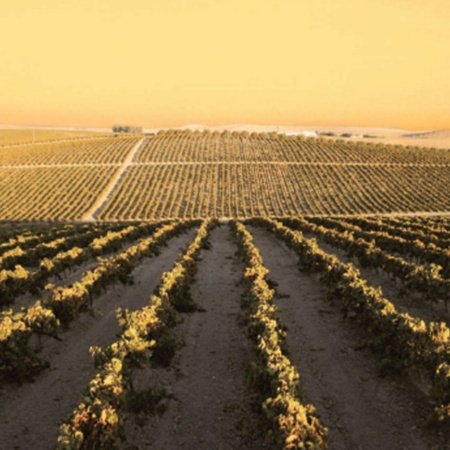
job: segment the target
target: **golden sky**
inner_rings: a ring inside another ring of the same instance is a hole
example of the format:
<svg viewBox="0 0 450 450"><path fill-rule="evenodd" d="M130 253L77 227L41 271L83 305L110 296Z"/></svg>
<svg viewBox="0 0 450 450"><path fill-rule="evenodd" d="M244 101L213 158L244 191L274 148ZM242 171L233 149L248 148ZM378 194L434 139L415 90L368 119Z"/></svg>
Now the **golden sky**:
<svg viewBox="0 0 450 450"><path fill-rule="evenodd" d="M132 124L147 127L166 127L197 123L216 125L244 123L283 125L349 125L378 126L419 130L450 128L450 0L100 0L3 0L0 9L0 124L108 127L116 123Z"/></svg>

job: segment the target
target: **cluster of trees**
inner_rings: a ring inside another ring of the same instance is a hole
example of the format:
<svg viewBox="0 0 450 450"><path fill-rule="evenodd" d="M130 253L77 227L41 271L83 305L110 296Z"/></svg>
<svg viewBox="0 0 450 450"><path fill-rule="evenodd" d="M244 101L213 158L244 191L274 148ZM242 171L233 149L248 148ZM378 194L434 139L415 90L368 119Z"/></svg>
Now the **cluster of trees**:
<svg viewBox="0 0 450 450"><path fill-rule="evenodd" d="M128 125L113 125L112 129L114 133L123 133L142 134L143 132L143 128L141 127L132 126Z"/></svg>

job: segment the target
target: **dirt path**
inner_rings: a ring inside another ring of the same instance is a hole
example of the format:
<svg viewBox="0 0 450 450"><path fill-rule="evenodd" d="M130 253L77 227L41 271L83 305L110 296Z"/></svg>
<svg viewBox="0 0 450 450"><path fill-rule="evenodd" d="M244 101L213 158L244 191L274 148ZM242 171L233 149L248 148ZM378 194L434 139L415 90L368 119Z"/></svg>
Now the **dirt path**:
<svg viewBox="0 0 450 450"><path fill-rule="evenodd" d="M307 401L316 407L324 423L329 429L329 448L336 450L365 449L425 449L433 447L430 438L424 436L419 427L427 398L403 377L397 382L391 377L377 378L378 361L370 352L354 350L359 342L360 333L356 331L349 320L343 320L338 306L326 301L326 293L317 277L310 277L298 271L296 255L268 232L255 228L249 228L270 272L269 277L278 283L278 293L283 294L278 301L282 321L288 327L287 340L292 360L299 370Z"/></svg>
<svg viewBox="0 0 450 450"><path fill-rule="evenodd" d="M237 249L232 242L227 226L213 230L211 238L212 249L201 253L202 260L192 291L193 299L207 311L183 315L185 322L174 329L185 345L178 353L172 369L165 372L173 381L169 388L174 397L168 404L168 411L160 417L154 417L142 427L135 426L131 438L132 448L142 448L165 450L180 448L201 450L262 449L264 445L261 438L262 431L255 437L259 420L250 409L250 398L244 383L243 363L250 359L250 344L239 325L241 287L238 283L242 276L243 266L235 262L234 254Z"/></svg>
<svg viewBox="0 0 450 450"><path fill-rule="evenodd" d="M146 137L140 140L131 150L113 179L112 179L103 192L99 197L91 209L83 216L82 221L91 222L95 220L96 216L100 213L118 185L123 176L130 166L134 159L136 155L145 142L150 138Z"/></svg>
<svg viewBox="0 0 450 450"><path fill-rule="evenodd" d="M94 345L105 345L114 340L119 329L117 323L115 312L118 307L126 307L132 310L146 305L153 290L161 277L162 272L170 269L179 253L194 237L195 231L191 229L188 233L172 239L157 257L145 259L143 263L134 270L133 275L135 283L130 286L116 285L94 300L94 314L82 314L79 319L72 323L70 329L61 336L62 342L51 340L44 343L43 357L51 362L51 368L40 374L34 383L28 383L21 386L8 385L0 387L0 432L2 449L51 449L55 445L59 423L70 414L78 403L82 392L87 386L94 372L94 368L89 353L89 348Z"/></svg>

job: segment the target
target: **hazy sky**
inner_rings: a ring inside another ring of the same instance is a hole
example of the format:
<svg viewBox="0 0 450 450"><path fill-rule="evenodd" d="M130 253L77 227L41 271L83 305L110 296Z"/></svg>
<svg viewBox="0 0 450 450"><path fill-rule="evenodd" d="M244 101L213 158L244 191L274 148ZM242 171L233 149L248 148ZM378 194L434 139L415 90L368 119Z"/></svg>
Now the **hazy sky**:
<svg viewBox="0 0 450 450"><path fill-rule="evenodd" d="M152 127L201 123L211 125L244 123L286 125L357 125L380 126L417 130L450 128L450 0L100 0L3 0L0 11L0 123L35 125L109 126L120 123Z"/></svg>

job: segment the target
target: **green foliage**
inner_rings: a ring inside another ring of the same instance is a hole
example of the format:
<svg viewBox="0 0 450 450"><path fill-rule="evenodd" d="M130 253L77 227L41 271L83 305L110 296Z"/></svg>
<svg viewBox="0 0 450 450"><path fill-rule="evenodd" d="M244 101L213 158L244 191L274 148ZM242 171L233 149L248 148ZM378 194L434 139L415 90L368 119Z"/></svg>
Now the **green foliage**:
<svg viewBox="0 0 450 450"><path fill-rule="evenodd" d="M131 383L131 372L133 368L142 367L156 355L156 363L167 364L172 357L177 345L175 340L168 333L168 328L175 323L173 307L176 302L172 297L179 295L175 286L182 286L187 289L195 274L195 260L208 238L210 230L219 223L212 220L202 223L194 240L176 263L172 271L163 275L160 283L151 297L148 305L141 309L133 312L119 308L116 313L121 333L117 341L104 348L98 347L91 348L91 355L98 371L90 383L87 391L83 394L81 402L67 421L61 425L56 450L71 449L118 449L123 436L123 420L120 412L127 407L136 412L158 409L160 399L165 393L152 390L141 392L133 391ZM167 239L167 235L177 229L176 225L168 225L165 232L158 232L153 236ZM147 248L141 247L139 252L132 251L127 254L131 257L135 256L139 259L143 253L147 252L151 242L149 239Z"/></svg>
<svg viewBox="0 0 450 450"><path fill-rule="evenodd" d="M287 356L287 350L285 342L286 333L277 315L277 309L273 302L274 290L270 288L267 282L268 269L264 267L262 258L258 250L253 244L251 235L241 223L233 221L231 227L236 238L239 251L247 265L244 274L247 289L243 296L241 304L247 311L247 333L254 341L259 360L248 367L248 377L252 385L256 390L260 399L261 408L269 424L271 437L277 448L284 449L310 448L321 449L329 448L326 442L327 429L320 423L313 406L304 404L300 390L298 373Z"/></svg>
<svg viewBox="0 0 450 450"><path fill-rule="evenodd" d="M414 367L426 374L435 388L431 392L437 405L436 411L443 417L448 417L443 413L448 410L450 386L447 380L450 349L450 331L444 323L427 323L397 311L393 304L383 297L381 290L371 287L360 275L358 270L350 264L341 263L336 257L327 254L316 248L315 243L304 239L301 233L291 231L280 223L269 219L259 219L252 222L265 227L285 242L298 253L301 267L306 266L312 271L320 273L322 281L328 288L333 297L340 300L344 311L353 313L364 328L367 336L367 344L381 355L382 363L381 368L382 372L397 371Z"/></svg>

